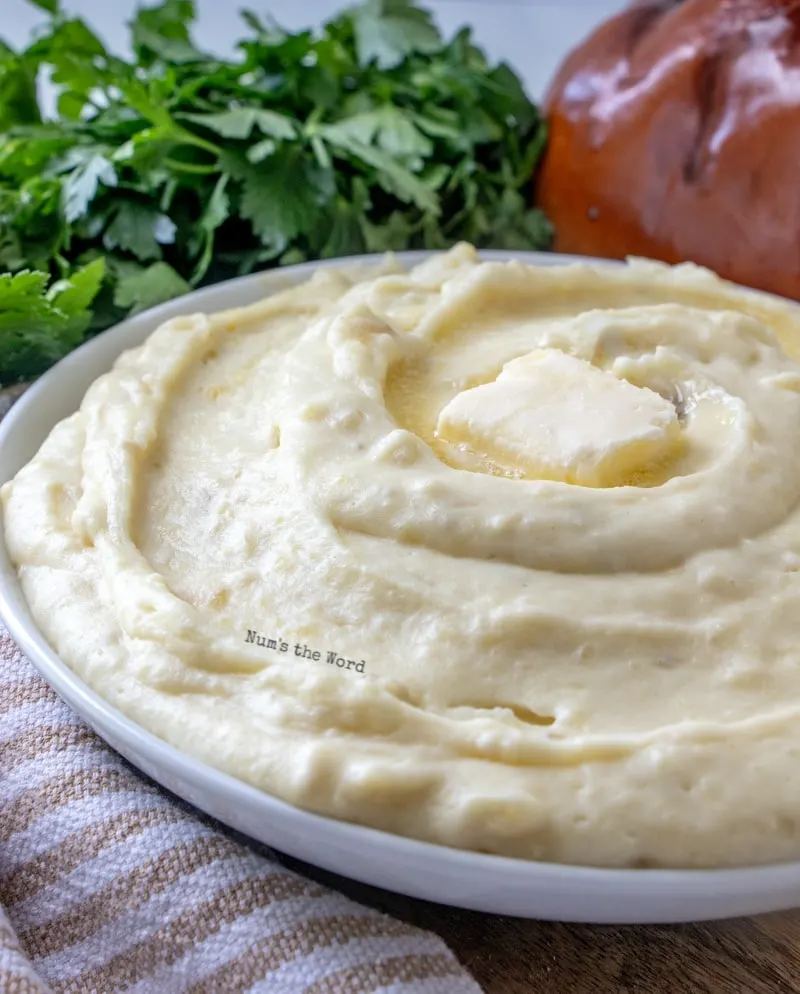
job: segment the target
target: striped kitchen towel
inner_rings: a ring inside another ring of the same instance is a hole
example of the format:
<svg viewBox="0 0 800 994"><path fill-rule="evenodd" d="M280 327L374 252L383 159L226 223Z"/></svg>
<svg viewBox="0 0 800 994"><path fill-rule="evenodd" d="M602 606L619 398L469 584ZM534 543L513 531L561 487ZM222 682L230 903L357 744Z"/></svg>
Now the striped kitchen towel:
<svg viewBox="0 0 800 994"><path fill-rule="evenodd" d="M0 993L7 994L134 991L149 994L180 992L231 994L242 991L407 994L479 994L478 987L439 938L363 906L288 869L227 836L208 820L137 774L74 714L38 675L4 630L0 627Z"/></svg>

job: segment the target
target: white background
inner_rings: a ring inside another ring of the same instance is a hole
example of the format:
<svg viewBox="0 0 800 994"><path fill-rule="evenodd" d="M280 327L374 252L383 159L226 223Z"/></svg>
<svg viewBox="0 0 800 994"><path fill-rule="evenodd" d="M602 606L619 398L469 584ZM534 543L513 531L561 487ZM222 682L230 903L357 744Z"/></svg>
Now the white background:
<svg viewBox="0 0 800 994"><path fill-rule="evenodd" d="M494 60L503 59L509 62L523 78L533 98L541 96L552 73L565 53L594 26L624 5L623 0L464 0L422 0L423 5L434 11L441 27L449 34L465 23L474 25L476 39ZM344 5L340 0L196 0L199 14L196 38L202 48L220 54L229 54L233 44L241 35L242 26L237 13L240 7L249 7L257 12L269 12L288 29L318 24ZM127 36L125 22L136 5L135 0L62 0L66 9L84 17L112 48L124 52ZM23 0L0 0L0 36L15 46L24 43L30 31L43 15Z"/></svg>

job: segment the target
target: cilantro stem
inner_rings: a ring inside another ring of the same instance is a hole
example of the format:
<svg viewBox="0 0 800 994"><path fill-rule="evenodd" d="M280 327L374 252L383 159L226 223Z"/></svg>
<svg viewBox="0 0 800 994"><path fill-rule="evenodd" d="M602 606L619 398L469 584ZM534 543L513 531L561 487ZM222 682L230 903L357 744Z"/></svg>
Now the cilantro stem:
<svg viewBox="0 0 800 994"><path fill-rule="evenodd" d="M186 129L176 126L174 132L176 139L185 144L192 145L200 149L204 150L217 157L221 155L223 151L221 147L196 135Z"/></svg>
<svg viewBox="0 0 800 994"><path fill-rule="evenodd" d="M66 278L68 275L71 269L70 263L59 253L54 254L54 260L61 274L61 278Z"/></svg>
<svg viewBox="0 0 800 994"><path fill-rule="evenodd" d="M216 174L219 170L218 165L204 165L193 163L188 163L170 158L165 158L164 162L164 166L175 172L181 172L190 174L205 175L209 175Z"/></svg>
<svg viewBox="0 0 800 994"><path fill-rule="evenodd" d="M315 106L306 119L305 124L306 133L309 135L314 135L318 130L317 126L324 116L324 108L320 106Z"/></svg>

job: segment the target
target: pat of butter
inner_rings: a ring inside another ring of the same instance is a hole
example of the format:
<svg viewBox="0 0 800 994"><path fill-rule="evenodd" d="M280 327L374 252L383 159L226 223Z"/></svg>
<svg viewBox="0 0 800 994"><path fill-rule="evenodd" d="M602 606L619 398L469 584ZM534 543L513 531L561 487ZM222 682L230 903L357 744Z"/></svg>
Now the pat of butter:
<svg viewBox="0 0 800 994"><path fill-rule="evenodd" d="M673 404L653 391L631 384L584 361L556 350L537 350L507 363L495 381L461 392L444 407L438 419L438 435L446 441L468 445L477 455L533 477L596 487L621 486L654 463L667 457L682 435Z"/></svg>

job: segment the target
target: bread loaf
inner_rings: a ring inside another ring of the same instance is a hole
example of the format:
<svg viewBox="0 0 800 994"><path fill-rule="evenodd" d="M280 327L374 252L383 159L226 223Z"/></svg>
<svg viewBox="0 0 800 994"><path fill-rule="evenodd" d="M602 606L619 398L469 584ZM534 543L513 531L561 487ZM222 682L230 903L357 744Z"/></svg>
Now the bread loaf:
<svg viewBox="0 0 800 994"><path fill-rule="evenodd" d="M673 262L693 260L737 282L800 299L800 2L796 0L643 0L606 22L567 57L546 95L545 105L550 125L550 143L537 183L537 199L556 227L555 250L617 258L632 254Z"/></svg>

